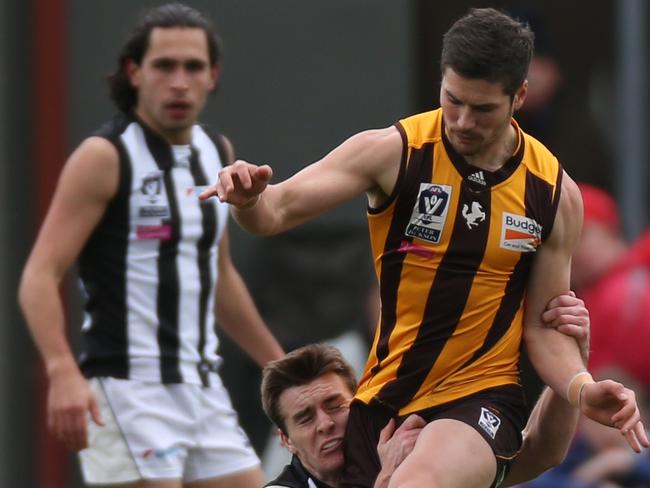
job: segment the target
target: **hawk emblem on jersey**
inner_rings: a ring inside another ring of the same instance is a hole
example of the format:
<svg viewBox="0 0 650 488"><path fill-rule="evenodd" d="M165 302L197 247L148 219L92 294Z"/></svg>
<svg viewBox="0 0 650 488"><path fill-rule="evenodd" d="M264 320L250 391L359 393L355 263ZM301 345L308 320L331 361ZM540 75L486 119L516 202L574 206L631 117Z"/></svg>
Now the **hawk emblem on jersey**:
<svg viewBox="0 0 650 488"><path fill-rule="evenodd" d="M542 226L531 218L505 212L503 214L500 244L501 248L513 251L522 252L535 252L541 242L542 230Z"/></svg>
<svg viewBox="0 0 650 488"><path fill-rule="evenodd" d="M466 221L468 228L472 229L474 225L475 228L479 223L484 221L486 217L479 202L475 201L471 203L471 212L470 207L466 204L463 205L462 214Z"/></svg>
<svg viewBox="0 0 650 488"><path fill-rule="evenodd" d="M490 410L486 408L482 407L479 419L478 424L493 440L496 435L501 423L501 419Z"/></svg>
<svg viewBox="0 0 650 488"><path fill-rule="evenodd" d="M418 194L410 220L405 232L406 235L434 243L439 243L446 219L449 206L452 188L448 185L442 185L427 183L421 183Z"/></svg>

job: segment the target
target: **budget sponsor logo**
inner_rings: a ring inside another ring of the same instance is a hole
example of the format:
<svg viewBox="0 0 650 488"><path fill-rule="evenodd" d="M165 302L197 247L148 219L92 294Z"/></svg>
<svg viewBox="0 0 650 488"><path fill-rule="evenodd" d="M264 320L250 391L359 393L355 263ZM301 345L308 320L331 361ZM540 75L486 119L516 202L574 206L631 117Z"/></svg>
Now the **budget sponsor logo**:
<svg viewBox="0 0 650 488"><path fill-rule="evenodd" d="M501 248L513 251L522 252L535 252L541 242L542 226L533 219L528 217L504 212L503 215L500 245Z"/></svg>

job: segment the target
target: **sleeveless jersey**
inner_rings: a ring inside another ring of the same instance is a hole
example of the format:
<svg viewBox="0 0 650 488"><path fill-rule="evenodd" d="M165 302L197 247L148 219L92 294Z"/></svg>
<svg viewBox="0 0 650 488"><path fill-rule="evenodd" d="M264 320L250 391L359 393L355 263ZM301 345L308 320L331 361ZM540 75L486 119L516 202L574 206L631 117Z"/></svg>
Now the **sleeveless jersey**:
<svg viewBox="0 0 650 488"><path fill-rule="evenodd" d="M109 139L119 153L119 184L117 192L81 253L79 263L80 278L87 297L82 337L81 369L86 376L107 376L165 383L182 383L207 384L208 372L215 369L220 360L216 352L218 343L213 316L217 270L218 245L226 224L228 207L214 198L201 204L195 187L208 184L222 167L219 138L212 139L198 124L193 127L190 146L171 146L142 123L121 113L94 135Z"/></svg>
<svg viewBox="0 0 650 488"><path fill-rule="evenodd" d="M506 384L518 384L520 346L522 334L525 291L534 251L551 232L559 200L562 170L556 158L539 142L524 133L512 122L519 135L518 151L498 171L490 172L468 164L453 148L445 136L442 109L403 119L395 125L403 138L403 153L399 176L393 193L382 207L368 211L372 250L380 288L381 314L371 351L356 397L366 403L375 398L403 415L455 400L485 389Z"/></svg>

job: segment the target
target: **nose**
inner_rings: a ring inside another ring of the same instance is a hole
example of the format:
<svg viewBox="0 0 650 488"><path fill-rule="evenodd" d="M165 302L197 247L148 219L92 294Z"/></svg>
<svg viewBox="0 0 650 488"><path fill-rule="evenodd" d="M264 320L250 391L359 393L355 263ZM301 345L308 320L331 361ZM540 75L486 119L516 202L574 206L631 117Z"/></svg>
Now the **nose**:
<svg viewBox="0 0 650 488"><path fill-rule="evenodd" d="M466 130L470 130L474 128L476 124L476 122L471 110L467 107L465 107L460 110L459 115L457 121L457 125L458 129L465 131Z"/></svg>
<svg viewBox="0 0 650 488"><path fill-rule="evenodd" d="M186 90L189 85L188 80L188 76L184 68L179 68L174 71L172 78L172 88L178 90Z"/></svg>
<svg viewBox="0 0 650 488"><path fill-rule="evenodd" d="M327 413L321 410L317 414L317 429L319 433L327 432L333 428L335 424L331 416Z"/></svg>

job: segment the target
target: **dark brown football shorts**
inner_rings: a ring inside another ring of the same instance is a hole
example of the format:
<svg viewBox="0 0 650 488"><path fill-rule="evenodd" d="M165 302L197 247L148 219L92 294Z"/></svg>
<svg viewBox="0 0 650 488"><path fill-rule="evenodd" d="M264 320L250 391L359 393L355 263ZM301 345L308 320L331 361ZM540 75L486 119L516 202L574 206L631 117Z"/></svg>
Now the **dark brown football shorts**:
<svg viewBox="0 0 650 488"><path fill-rule="evenodd" d="M414 413L420 416L428 422L440 419L455 419L473 427L490 445L495 455L497 463L497 473L492 487L498 487L506 476L512 461L520 449L522 441L521 432L525 425L527 412L522 389L517 385L505 385L481 391L463 398ZM374 399L368 404L355 400L351 405L345 437L345 467L341 485L347 488L371 488L381 468L376 448L381 430L391 418L396 418L399 424L405 420L408 415L397 417L393 409Z"/></svg>

